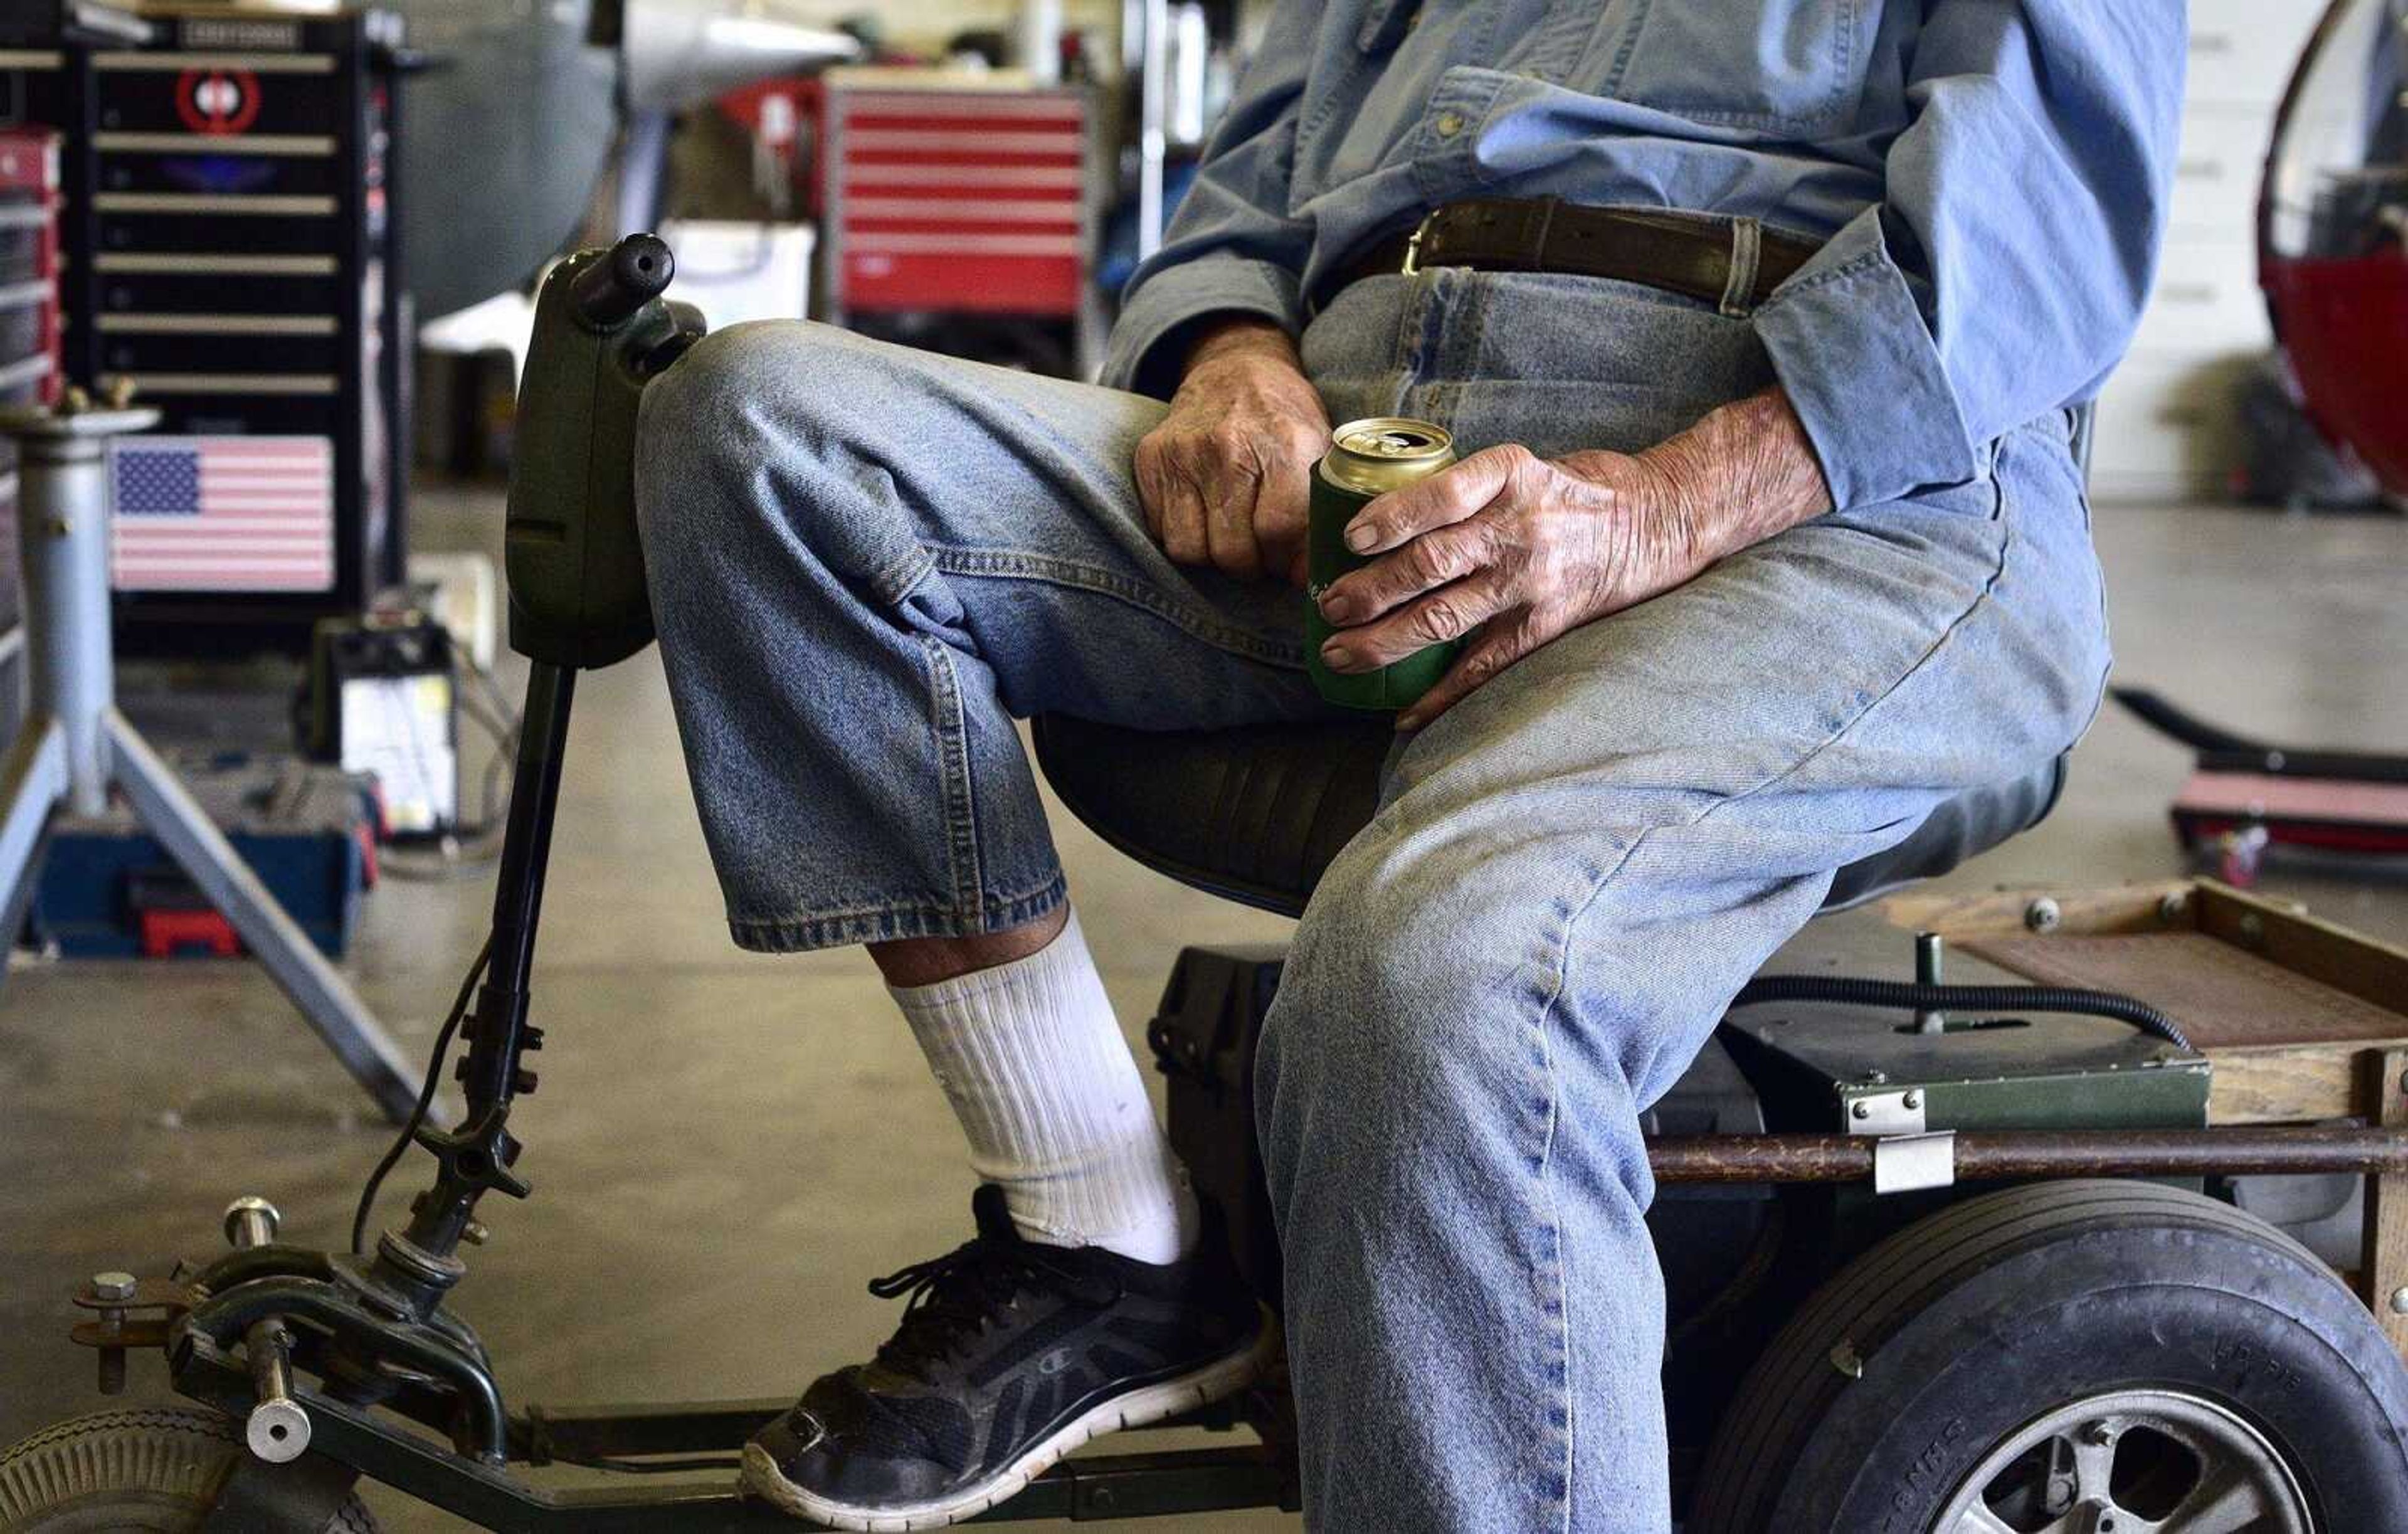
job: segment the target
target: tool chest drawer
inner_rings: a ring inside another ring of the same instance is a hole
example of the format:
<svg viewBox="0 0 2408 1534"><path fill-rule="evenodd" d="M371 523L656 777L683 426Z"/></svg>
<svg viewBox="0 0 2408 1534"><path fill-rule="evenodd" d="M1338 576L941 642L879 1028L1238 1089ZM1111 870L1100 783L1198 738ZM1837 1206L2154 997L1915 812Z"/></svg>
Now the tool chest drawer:
<svg viewBox="0 0 2408 1534"><path fill-rule="evenodd" d="M331 199L294 198L291 209L264 209L253 198L198 199L165 207L133 207L130 194L103 194L99 200L98 240L101 251L208 254L234 245L250 254L308 254L326 251L331 242L325 224L337 215Z"/></svg>
<svg viewBox="0 0 2408 1534"><path fill-rule="evenodd" d="M1074 316L1084 297L1092 236L1089 104L1084 91L963 82L911 86L897 70L838 69L825 77L822 165L827 290L834 312L936 311Z"/></svg>

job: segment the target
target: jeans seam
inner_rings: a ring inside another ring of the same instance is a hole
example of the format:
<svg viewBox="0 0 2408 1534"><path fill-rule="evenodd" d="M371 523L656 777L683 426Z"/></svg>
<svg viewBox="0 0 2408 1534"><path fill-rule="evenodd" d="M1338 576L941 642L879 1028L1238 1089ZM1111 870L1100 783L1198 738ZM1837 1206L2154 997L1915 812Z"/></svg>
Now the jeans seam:
<svg viewBox="0 0 2408 1534"><path fill-rule="evenodd" d="M1570 1285L1565 1282L1564 1228L1551 1177L1555 1131L1560 1122L1560 1089L1554 1065L1551 1028L1555 1011L1567 989L1573 937L1608 885L1637 853L1650 833L1642 829L1611 867L1601 870L1593 880L1585 898L1566 921L1556 945L1551 985L1535 1020L1534 1032L1550 1099L1547 1125L1539 1160L1540 1187L1554 1248L1556 1350L1563 1377L1558 1382L1558 1404L1563 1415L1562 1489L1556 1499L1560 1507L1560 1527L1568 1534L1572 1527L1570 1496L1578 1430L1577 1394L1571 1383L1575 1362Z"/></svg>
<svg viewBox="0 0 2408 1534"><path fill-rule="evenodd" d="M728 926L739 945L753 950L780 951L850 945L867 940L884 940L876 931L884 927L896 937L941 936L957 937L1026 925L1050 913L1067 899L1066 880L1057 867L1026 889L982 894L979 908L966 925L963 912L954 906L925 901L894 901L826 910L798 910L781 916L729 916ZM985 920L991 912L1000 921L999 926Z"/></svg>
<svg viewBox="0 0 2408 1534"><path fill-rule="evenodd" d="M1215 623L1164 596L1159 589L1096 566L1025 551L933 545L929 552L934 566L951 577L1027 580L1111 597L1172 624L1187 636L1224 652L1287 669L1303 669L1302 647L1266 638L1224 623Z"/></svg>
<svg viewBox="0 0 2408 1534"><path fill-rule="evenodd" d="M888 566L872 574L867 583L872 594L882 605L899 607L936 566L928 550L916 543Z"/></svg>
<svg viewBox="0 0 2408 1534"><path fill-rule="evenodd" d="M965 920L983 921L983 882L979 854L975 800L975 779L968 758L968 724L951 652L941 641L924 636L919 638L930 677L931 722L942 781L947 834L948 865L952 872L956 912Z"/></svg>

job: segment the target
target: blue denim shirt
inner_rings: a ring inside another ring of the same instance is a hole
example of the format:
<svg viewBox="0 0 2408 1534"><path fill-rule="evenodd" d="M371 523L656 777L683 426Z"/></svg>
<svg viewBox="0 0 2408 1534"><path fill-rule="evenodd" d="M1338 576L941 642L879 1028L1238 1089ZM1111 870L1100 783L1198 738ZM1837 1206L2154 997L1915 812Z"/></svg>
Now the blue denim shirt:
<svg viewBox="0 0 2408 1534"><path fill-rule="evenodd" d="M1849 508L1976 475L1985 445L2015 425L2093 396L2128 343L2151 287L2166 216L2186 55L2183 0L1283 0L1163 246L1134 276L1104 369L1107 383L1166 395L1176 384L1186 327L1211 312L1248 311L1300 330L1306 295L1369 241L1410 226L1431 206L1468 195L1559 195L1576 203L1679 208L1756 218L1821 242L1820 252L1754 313L1753 322L1815 446L1839 506Z"/></svg>

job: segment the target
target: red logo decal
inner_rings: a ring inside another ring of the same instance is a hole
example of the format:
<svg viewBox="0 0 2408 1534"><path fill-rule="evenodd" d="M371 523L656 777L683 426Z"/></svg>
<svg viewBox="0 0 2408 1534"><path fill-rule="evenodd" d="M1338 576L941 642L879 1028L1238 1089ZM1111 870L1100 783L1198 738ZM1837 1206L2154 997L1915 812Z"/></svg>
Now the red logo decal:
<svg viewBox="0 0 2408 1534"><path fill-rule="evenodd" d="M177 107L184 124L194 134L210 136L236 136L249 130L260 114L261 97L258 78L249 70L187 70L178 78Z"/></svg>

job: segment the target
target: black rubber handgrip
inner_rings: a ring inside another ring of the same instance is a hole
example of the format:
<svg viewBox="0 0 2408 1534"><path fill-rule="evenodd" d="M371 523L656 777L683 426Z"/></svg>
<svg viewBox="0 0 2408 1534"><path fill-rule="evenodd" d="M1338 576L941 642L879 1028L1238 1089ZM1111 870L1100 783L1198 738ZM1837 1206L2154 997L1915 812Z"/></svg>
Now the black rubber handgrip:
<svg viewBox="0 0 2408 1534"><path fill-rule="evenodd" d="M1999 985L1931 985L1827 976L1760 976L1742 988L1732 1003L1733 1007L1775 1002L1826 1002L1905 1011L2018 1011L2100 1016L2126 1023L2188 1053L2197 1053L2180 1027L2161 1011L2131 996L2104 992L2047 986Z"/></svg>
<svg viewBox="0 0 2408 1534"><path fill-rule="evenodd" d="M604 257L582 268L573 280L569 294L579 318L596 330L610 330L624 323L668 290L675 274L675 259L668 246L655 236L638 233L623 239Z"/></svg>

